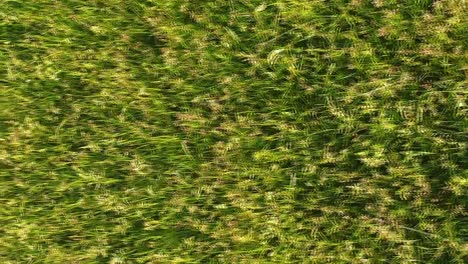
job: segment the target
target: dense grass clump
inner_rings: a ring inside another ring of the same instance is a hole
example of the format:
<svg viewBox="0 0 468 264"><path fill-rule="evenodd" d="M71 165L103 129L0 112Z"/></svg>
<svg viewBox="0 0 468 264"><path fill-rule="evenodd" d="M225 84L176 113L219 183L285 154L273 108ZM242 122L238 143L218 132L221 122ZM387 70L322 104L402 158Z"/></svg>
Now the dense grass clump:
<svg viewBox="0 0 468 264"><path fill-rule="evenodd" d="M465 0L352 1L290 0L145 0L0 0L0 263L404 263L468 263L468 7Z"/></svg>

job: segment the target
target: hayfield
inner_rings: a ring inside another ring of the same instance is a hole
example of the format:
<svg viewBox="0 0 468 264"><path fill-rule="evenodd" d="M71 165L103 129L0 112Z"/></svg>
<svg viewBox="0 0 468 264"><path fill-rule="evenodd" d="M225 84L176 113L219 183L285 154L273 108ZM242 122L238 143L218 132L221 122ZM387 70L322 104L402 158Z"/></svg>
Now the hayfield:
<svg viewBox="0 0 468 264"><path fill-rule="evenodd" d="M428 263L468 263L468 3L463 0L374 0L309 0L0 0L0 263Z"/></svg>

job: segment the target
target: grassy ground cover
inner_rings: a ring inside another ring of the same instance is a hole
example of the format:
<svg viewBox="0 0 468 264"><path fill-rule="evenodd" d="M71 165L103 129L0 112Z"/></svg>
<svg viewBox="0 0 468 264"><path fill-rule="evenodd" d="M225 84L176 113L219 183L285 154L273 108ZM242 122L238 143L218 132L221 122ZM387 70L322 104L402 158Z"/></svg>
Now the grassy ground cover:
<svg viewBox="0 0 468 264"><path fill-rule="evenodd" d="M270 0L0 0L0 263L442 263L468 263L468 78L468 6L465 0L380 0L370 1Z"/></svg>

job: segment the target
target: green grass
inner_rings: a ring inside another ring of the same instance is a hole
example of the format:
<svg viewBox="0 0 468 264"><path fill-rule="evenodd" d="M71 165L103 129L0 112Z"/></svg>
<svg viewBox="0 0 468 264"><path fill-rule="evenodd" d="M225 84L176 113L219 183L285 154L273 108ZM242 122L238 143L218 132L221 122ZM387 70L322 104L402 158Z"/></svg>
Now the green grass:
<svg viewBox="0 0 468 264"><path fill-rule="evenodd" d="M468 6L465 0L351 1L287 0L200 0L0 0L0 263L398 263L468 263Z"/></svg>

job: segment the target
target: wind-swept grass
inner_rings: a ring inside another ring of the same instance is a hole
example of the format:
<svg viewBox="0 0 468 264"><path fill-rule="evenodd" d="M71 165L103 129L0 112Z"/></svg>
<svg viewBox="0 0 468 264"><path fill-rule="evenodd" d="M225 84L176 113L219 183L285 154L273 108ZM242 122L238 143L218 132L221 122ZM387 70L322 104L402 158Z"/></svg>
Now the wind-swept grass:
<svg viewBox="0 0 468 264"><path fill-rule="evenodd" d="M0 263L442 263L468 263L468 115L468 21L466 0L421 1L219 0L200 1L174 0L91 0L0 0Z"/></svg>

